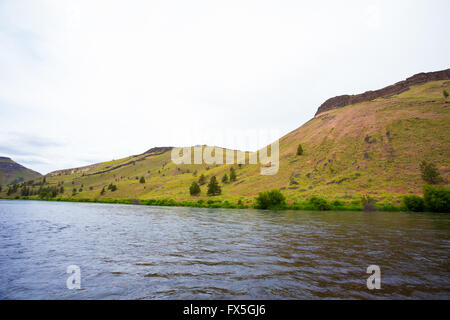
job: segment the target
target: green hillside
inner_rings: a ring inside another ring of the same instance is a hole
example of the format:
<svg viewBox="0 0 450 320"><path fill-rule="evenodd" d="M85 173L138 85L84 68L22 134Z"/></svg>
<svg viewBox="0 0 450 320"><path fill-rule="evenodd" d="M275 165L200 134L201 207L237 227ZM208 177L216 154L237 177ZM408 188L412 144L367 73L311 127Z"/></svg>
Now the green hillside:
<svg viewBox="0 0 450 320"><path fill-rule="evenodd" d="M5 186L11 184L19 183L25 181L40 178L41 174L25 167L15 162L7 157L0 157L0 185Z"/></svg>
<svg viewBox="0 0 450 320"><path fill-rule="evenodd" d="M372 195L379 203L398 204L403 194L421 194L422 181L419 168L420 161L425 160L435 164L448 185L450 170L450 104L442 95L443 89L450 91L450 80L441 80L414 86L400 94L351 105L321 113L300 127L280 139L280 167L277 175L261 176L259 165L177 165L171 162L171 148L154 148L142 154L86 167L53 172L46 176L47 186L63 186L64 192L58 197L78 199L145 199L204 200L215 199L236 202L251 203L258 192L273 189L281 189L291 204L313 196L322 196L331 199L339 198L348 203L356 202L364 194ZM202 173L208 178L215 175L222 187L222 195L211 197L206 196L206 185L202 185L200 196L190 196L189 187L192 182L198 180ZM231 166L235 168L237 180L230 183L221 183L222 176L229 171ZM296 151L300 143L304 152L298 156ZM107 190L109 184L115 184L117 191ZM146 180L142 184L141 176ZM3 189L2 196L6 195Z"/></svg>

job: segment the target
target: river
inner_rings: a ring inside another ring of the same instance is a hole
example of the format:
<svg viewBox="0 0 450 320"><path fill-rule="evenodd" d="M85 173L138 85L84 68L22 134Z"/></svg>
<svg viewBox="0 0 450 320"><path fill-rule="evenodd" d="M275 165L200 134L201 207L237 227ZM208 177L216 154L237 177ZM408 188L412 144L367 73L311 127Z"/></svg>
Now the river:
<svg viewBox="0 0 450 320"><path fill-rule="evenodd" d="M450 299L450 215L428 213L272 211L245 209L214 209L82 203L0 200L0 299L324 299ZM66 272L69 264L80 267L81 290L69 290L65 282L70 275ZM380 289L369 290L366 284L368 265L377 265L380 270Z"/></svg>

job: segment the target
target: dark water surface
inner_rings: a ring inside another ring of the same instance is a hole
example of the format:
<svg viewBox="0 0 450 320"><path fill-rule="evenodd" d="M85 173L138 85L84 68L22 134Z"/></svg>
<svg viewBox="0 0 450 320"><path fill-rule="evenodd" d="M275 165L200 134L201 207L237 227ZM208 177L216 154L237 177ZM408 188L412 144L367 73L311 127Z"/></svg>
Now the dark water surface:
<svg viewBox="0 0 450 320"><path fill-rule="evenodd" d="M279 212L248 210L181 208L102 204L0 200L0 299L254 299L383 298L450 299L450 215L438 214L286 211ZM368 290L366 284L368 265L377 264L381 270L381 290ZM66 286L68 265L78 265L81 269L81 290L69 290Z"/></svg>

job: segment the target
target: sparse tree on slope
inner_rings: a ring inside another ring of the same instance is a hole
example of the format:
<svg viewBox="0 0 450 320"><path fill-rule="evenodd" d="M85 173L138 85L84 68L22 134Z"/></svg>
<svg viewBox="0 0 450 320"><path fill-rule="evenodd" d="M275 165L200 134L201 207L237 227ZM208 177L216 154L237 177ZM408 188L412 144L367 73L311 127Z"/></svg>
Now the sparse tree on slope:
<svg viewBox="0 0 450 320"><path fill-rule="evenodd" d="M225 173L222 179L222 183L224 183L224 184L228 183L228 175L226 174Z"/></svg>
<svg viewBox="0 0 450 320"><path fill-rule="evenodd" d="M221 188L219 185L215 176L212 176L208 185L207 195L213 196L222 194L221 193Z"/></svg>
<svg viewBox="0 0 450 320"><path fill-rule="evenodd" d="M204 185L206 182L206 177L203 175L205 174L201 174L198 181L199 185Z"/></svg>
<svg viewBox="0 0 450 320"><path fill-rule="evenodd" d="M230 169L230 182L232 182L236 181L237 178L235 170L232 166Z"/></svg>
<svg viewBox="0 0 450 320"><path fill-rule="evenodd" d="M425 161L420 162L420 167L422 178L426 183L433 184L437 184L443 181L442 177L441 177L439 172L436 167L433 163L429 163Z"/></svg>
<svg viewBox="0 0 450 320"><path fill-rule="evenodd" d="M303 149L301 145L302 144L299 144L297 150L297 155L302 155L303 153Z"/></svg>
<svg viewBox="0 0 450 320"><path fill-rule="evenodd" d="M201 191L200 188L199 184L198 183L194 181L191 185L189 191L190 189L190 194L193 196L199 195Z"/></svg>

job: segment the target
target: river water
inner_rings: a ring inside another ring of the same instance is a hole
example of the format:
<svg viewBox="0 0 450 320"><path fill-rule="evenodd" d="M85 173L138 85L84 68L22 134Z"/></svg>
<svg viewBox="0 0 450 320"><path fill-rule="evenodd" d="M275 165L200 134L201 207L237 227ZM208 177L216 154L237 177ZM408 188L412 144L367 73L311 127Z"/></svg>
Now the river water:
<svg viewBox="0 0 450 320"><path fill-rule="evenodd" d="M324 299L450 299L450 215L441 214L337 212L281 211L155 207L106 204L0 200L0 299ZM81 273L81 290L69 290L65 282L70 275L66 272L69 265L79 266ZM379 265L381 289L369 290L366 283L368 265Z"/></svg>

